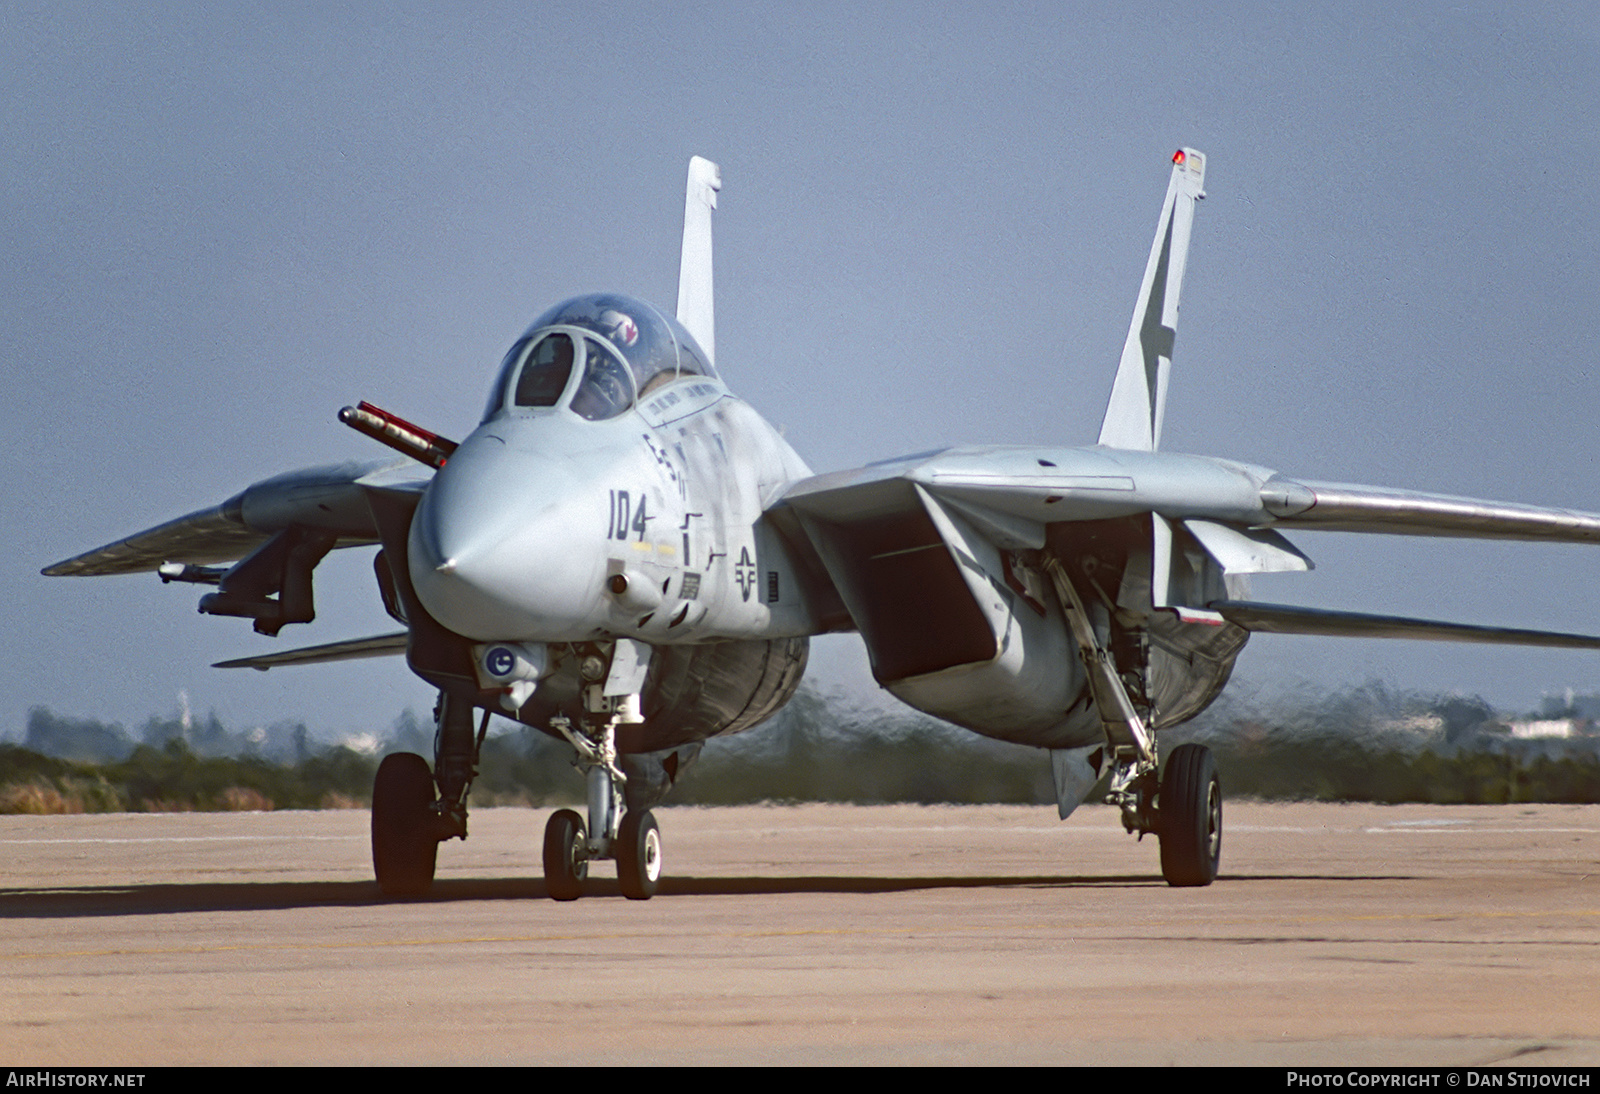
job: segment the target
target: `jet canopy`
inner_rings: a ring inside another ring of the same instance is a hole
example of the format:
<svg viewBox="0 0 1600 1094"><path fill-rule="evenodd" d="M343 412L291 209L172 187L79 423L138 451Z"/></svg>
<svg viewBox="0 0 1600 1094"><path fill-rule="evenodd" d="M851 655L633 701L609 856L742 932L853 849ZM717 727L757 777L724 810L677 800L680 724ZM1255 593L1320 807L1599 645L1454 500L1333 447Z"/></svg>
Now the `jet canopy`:
<svg viewBox="0 0 1600 1094"><path fill-rule="evenodd" d="M680 323L643 301L610 293L571 298L542 314L508 352L502 364L485 411L485 421L507 410L565 407L589 420L604 420L618 416L632 407L638 398L682 376L716 376L699 345Z"/></svg>

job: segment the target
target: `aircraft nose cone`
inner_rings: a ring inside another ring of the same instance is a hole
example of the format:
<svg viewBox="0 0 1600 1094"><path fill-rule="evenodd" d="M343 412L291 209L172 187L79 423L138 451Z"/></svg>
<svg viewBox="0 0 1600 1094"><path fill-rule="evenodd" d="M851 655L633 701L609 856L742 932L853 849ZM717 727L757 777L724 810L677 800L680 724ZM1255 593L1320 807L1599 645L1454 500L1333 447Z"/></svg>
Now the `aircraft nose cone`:
<svg viewBox="0 0 1600 1094"><path fill-rule="evenodd" d="M451 631L479 640L575 638L601 595L605 564L584 536L597 522L587 513L593 502L560 461L542 458L539 453L515 449L494 435L475 435L460 446L430 484L413 518L409 543L409 573L418 597L426 611Z"/></svg>

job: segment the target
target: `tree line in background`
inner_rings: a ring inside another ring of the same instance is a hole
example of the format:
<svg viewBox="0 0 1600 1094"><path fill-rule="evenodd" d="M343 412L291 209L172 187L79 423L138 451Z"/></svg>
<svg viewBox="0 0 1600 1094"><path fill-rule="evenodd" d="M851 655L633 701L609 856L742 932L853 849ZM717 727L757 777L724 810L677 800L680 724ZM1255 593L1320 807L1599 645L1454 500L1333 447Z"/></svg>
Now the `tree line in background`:
<svg viewBox="0 0 1600 1094"><path fill-rule="evenodd" d="M1600 738L1582 718L1574 722L1578 734L1565 739L1520 739L1482 700L1420 695L1373 685L1264 700L1225 698L1194 722L1160 736L1165 750L1192 739L1213 748L1228 795L1264 799L1443 803L1600 802ZM320 744L302 722L231 731L214 716L150 718L138 731L34 708L20 744L0 744L0 813L34 813L366 807L378 758L390 751L432 752L432 723L409 710L396 719L386 739ZM742 735L709 743L682 777L669 802L694 805L785 802L1054 803L1047 755L1040 750L988 740L909 710L864 706L806 686L772 722ZM576 803L584 796L567 744L502 721L486 743L471 799L476 805Z"/></svg>

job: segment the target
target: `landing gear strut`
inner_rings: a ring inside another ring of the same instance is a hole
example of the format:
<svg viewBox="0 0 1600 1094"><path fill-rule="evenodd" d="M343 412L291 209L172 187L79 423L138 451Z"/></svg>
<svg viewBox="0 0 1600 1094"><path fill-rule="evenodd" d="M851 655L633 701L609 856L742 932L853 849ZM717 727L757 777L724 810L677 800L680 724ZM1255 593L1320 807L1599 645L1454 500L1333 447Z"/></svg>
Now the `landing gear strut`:
<svg viewBox="0 0 1600 1094"><path fill-rule="evenodd" d="M1214 760L1206 747L1189 743L1176 748L1160 781L1155 738L1149 727L1153 706L1148 693L1148 637L1138 626L1118 625L1103 600L1092 601L1093 614L1061 561L1051 558L1044 565L1054 584L1086 672L1089 690L1102 721L1111 773L1107 802L1120 806L1124 828L1141 836L1152 831L1159 836L1163 877L1173 887L1209 885L1217 875L1221 844L1222 797Z"/></svg>
<svg viewBox="0 0 1600 1094"><path fill-rule="evenodd" d="M642 723L642 691L649 664L650 648L644 643L619 638L611 652L609 667L598 655L584 663L584 714L578 726L563 714L552 718L550 725L574 746L577 766L585 772L588 794L588 824L570 809L557 812L546 827L543 862L548 892L556 900L572 900L581 895L589 861L611 858L617 863L619 886L628 899L648 899L656 892L662 868L662 849L659 827L648 809L625 811L627 777L620 766L615 736L619 725Z"/></svg>

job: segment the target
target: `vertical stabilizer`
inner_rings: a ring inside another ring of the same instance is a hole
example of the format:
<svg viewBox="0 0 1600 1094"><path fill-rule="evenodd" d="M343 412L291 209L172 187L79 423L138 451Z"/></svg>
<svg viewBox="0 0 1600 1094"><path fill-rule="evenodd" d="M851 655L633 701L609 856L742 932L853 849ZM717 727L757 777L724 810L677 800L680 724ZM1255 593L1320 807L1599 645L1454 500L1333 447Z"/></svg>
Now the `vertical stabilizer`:
<svg viewBox="0 0 1600 1094"><path fill-rule="evenodd" d="M694 337L714 364L715 353L714 338L712 217L721 183L719 166L696 155L689 162L676 317Z"/></svg>
<svg viewBox="0 0 1600 1094"><path fill-rule="evenodd" d="M1171 179L1099 437L1098 444L1119 448L1152 451L1159 447L1179 306L1179 297L1188 252L1195 203L1203 197L1205 156L1194 149L1184 148L1174 154Z"/></svg>

